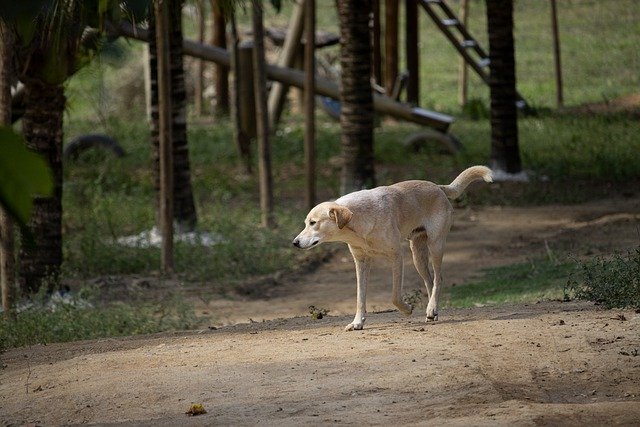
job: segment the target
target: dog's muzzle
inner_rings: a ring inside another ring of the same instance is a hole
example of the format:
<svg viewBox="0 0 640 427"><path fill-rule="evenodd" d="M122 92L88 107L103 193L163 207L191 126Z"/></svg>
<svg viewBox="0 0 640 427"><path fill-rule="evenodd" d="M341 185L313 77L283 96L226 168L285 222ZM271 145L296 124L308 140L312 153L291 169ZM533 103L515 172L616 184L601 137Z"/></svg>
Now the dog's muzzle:
<svg viewBox="0 0 640 427"><path fill-rule="evenodd" d="M319 240L315 240L310 243L312 244L306 245L305 246L299 238L297 238L293 240L292 244L296 247L303 249L308 249L315 246L319 243Z"/></svg>

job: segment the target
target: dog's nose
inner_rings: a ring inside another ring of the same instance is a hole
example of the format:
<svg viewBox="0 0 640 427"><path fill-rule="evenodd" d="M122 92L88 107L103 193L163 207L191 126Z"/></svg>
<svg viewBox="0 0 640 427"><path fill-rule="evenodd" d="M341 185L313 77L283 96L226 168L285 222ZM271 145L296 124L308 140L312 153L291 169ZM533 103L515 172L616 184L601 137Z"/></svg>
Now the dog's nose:
<svg viewBox="0 0 640 427"><path fill-rule="evenodd" d="M300 241L298 239L294 239L292 243L295 246L299 248L300 246Z"/></svg>

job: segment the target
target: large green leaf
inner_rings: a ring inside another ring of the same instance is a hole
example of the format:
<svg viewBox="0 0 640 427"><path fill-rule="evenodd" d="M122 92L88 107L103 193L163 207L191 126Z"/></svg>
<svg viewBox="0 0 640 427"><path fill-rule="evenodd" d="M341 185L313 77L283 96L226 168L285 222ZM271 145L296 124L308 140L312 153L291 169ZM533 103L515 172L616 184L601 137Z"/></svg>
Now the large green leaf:
<svg viewBox="0 0 640 427"><path fill-rule="evenodd" d="M53 190L53 181L50 169L46 161L40 156L27 148L22 137L9 128L0 127L0 205L11 214L21 227L25 227L29 220L31 215L33 195L50 196Z"/></svg>

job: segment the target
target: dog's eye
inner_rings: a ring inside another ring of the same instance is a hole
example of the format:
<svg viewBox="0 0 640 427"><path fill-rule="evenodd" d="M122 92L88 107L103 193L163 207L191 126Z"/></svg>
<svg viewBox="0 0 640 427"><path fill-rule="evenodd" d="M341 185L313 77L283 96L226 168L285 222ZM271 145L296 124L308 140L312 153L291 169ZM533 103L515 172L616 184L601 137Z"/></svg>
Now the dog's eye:
<svg viewBox="0 0 640 427"><path fill-rule="evenodd" d="M316 224L316 221L309 221L309 225L312 226Z"/></svg>

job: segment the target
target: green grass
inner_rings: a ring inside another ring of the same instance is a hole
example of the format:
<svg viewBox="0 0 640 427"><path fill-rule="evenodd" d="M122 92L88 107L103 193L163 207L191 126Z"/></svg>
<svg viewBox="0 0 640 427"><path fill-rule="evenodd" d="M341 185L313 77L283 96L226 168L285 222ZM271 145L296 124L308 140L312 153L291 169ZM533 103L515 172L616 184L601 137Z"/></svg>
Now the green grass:
<svg viewBox="0 0 640 427"><path fill-rule="evenodd" d="M443 294L443 305L447 307L469 307L510 303L533 303L543 300L562 299L564 295L563 289L568 277L577 270L575 262L566 261L560 262L548 259L534 259L527 262L484 270L482 277L465 284L446 288Z"/></svg>

